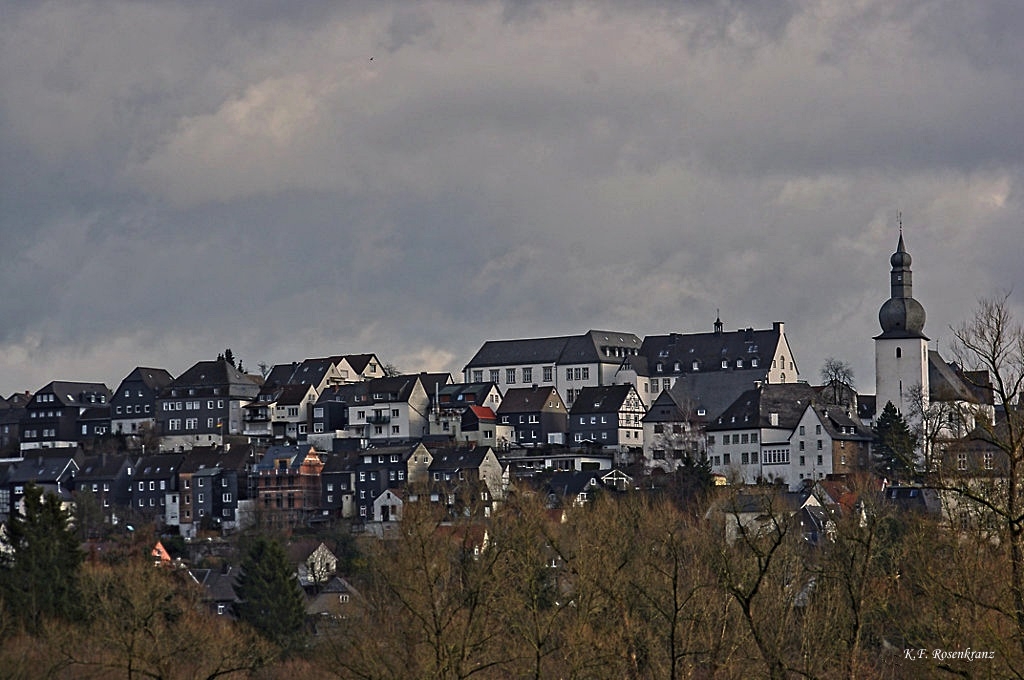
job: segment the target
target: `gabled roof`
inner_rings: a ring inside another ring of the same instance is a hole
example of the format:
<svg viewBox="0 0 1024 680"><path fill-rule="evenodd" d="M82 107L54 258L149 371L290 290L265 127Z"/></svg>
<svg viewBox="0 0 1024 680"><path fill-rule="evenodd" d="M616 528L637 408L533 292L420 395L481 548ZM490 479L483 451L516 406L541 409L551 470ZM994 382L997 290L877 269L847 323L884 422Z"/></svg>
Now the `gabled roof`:
<svg viewBox="0 0 1024 680"><path fill-rule="evenodd" d="M555 387L528 387L526 388L511 388L507 390L496 413L503 415L513 413L538 413L542 411L554 411L565 413L566 409Z"/></svg>
<svg viewBox="0 0 1024 680"><path fill-rule="evenodd" d="M671 388L673 395L680 406L689 409L690 414L708 422L713 421L744 392L755 388L757 382L767 382L768 368L761 372L750 370L723 371L696 373L685 373L678 376Z"/></svg>
<svg viewBox="0 0 1024 680"><path fill-rule="evenodd" d="M791 430L796 427L807 406L812 403L815 393L814 388L804 383L765 384L758 388L745 392L713 422L709 423L707 427L708 431L723 430L765 428L773 428ZM777 425L771 423L772 413L779 415Z"/></svg>
<svg viewBox="0 0 1024 680"><path fill-rule="evenodd" d="M358 373L362 374L372 360L376 360L376 354L368 353L370 354L359 354L341 355L330 358L336 363L339 363L343 360L347 362L352 369ZM381 363L377 360L378 365Z"/></svg>
<svg viewBox="0 0 1024 680"><path fill-rule="evenodd" d="M118 476L125 467L131 463L129 456L108 454L86 457L82 462L76 476L76 481L80 482L95 479L112 479Z"/></svg>
<svg viewBox="0 0 1024 680"><path fill-rule="evenodd" d="M955 363L946 363L936 350L928 350L929 398L933 401L959 401L993 405L993 395L988 371L977 371L965 372Z"/></svg>
<svg viewBox="0 0 1024 680"><path fill-rule="evenodd" d="M624 353L634 354L642 345L636 334L613 331L591 330L581 335L509 340L487 341L464 368L476 368L523 364L569 364L592 363L619 363Z"/></svg>
<svg viewBox="0 0 1024 680"><path fill-rule="evenodd" d="M357 398L366 395L368 389L366 383L354 383L325 388L323 392L318 396L317 404L321 404L329 402L337 402L350 405L357 403Z"/></svg>
<svg viewBox="0 0 1024 680"><path fill-rule="evenodd" d="M240 371L224 358L210 361L200 361L187 370L165 388L164 393L169 389L182 389L192 387L207 387L240 386L246 391L256 395L260 386L252 377Z"/></svg>
<svg viewBox="0 0 1024 680"><path fill-rule="evenodd" d="M760 330L749 328L734 331L657 335L646 336L638 353L645 361L637 362L630 358L626 359L640 375L655 377L662 374L675 375L693 372L693 362L698 361L698 372L718 372L749 371L760 374L769 368L783 333L783 324L775 323L772 329ZM736 368L736 360L743 360L743 368ZM758 366L753 368L751 359L758 359ZM657 371L657 363L662 363L662 372ZM727 360L727 368L722 368L722 360Z"/></svg>
<svg viewBox="0 0 1024 680"><path fill-rule="evenodd" d="M582 387L570 411L570 415L577 415L597 413L617 413L623 408L624 403L631 394L636 394L635 388L630 384L621 385Z"/></svg>
<svg viewBox="0 0 1024 680"><path fill-rule="evenodd" d="M433 459L429 466L431 472L446 470L463 470L478 469L492 449L488 447L477 447L472 449L438 450L434 452Z"/></svg>
<svg viewBox="0 0 1024 680"><path fill-rule="evenodd" d="M38 483L56 483L65 479L69 475L73 474L79 467L73 455L59 455L57 456L41 456L33 458L27 458L14 464L8 471L8 483L15 483L33 482Z"/></svg>
<svg viewBox="0 0 1024 680"><path fill-rule="evenodd" d="M140 382L157 393L173 381L173 376L166 370L162 368L136 367L122 380L119 386L119 392L125 383L129 383Z"/></svg>
<svg viewBox="0 0 1024 680"><path fill-rule="evenodd" d="M310 392L313 385L306 383L300 384L289 384L282 387L280 393L277 398L276 403L283 406L303 404Z"/></svg>
<svg viewBox="0 0 1024 680"><path fill-rule="evenodd" d="M36 392L36 394L51 393L55 395L55 401L63 406L86 407L93 404L109 401L111 394L110 390L103 383L60 381L53 381Z"/></svg>
<svg viewBox="0 0 1024 680"><path fill-rule="evenodd" d="M463 407L474 404L484 404L488 395L495 386L490 381L480 383L452 383L439 387L437 395L439 408ZM435 395L432 391L429 395L433 401Z"/></svg>
<svg viewBox="0 0 1024 680"><path fill-rule="evenodd" d="M642 423L671 423L686 422L691 419L692 414L687 412L679 403L674 393L670 390L663 390L660 395L656 398L642 419Z"/></svg>
<svg viewBox="0 0 1024 680"><path fill-rule="evenodd" d="M165 479L176 475L185 458L185 454L158 454L140 458L132 479Z"/></svg>

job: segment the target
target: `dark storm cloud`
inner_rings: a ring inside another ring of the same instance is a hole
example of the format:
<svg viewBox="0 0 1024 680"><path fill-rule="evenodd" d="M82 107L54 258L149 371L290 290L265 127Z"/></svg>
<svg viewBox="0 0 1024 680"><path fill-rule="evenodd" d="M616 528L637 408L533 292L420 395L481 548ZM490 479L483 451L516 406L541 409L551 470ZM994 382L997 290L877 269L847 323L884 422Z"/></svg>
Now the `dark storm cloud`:
<svg viewBox="0 0 1024 680"><path fill-rule="evenodd" d="M639 333L706 330L719 309L728 328L786 321L805 377L814 380L825 355L853 362L861 386L869 390L877 308L888 294L888 257L896 241L896 212L901 209L915 266L916 293L929 311L928 334L942 342L947 326L967 316L976 297L1005 287L1024 291L1024 272L1013 256L1020 247L1024 44L1017 40L1024 13L1015 2L707 2L562 3L500 2L375 3L181 2L5 3L0 35L1 286L16 293L0 299L0 390L33 389L53 378L118 380L135 364L162 365L175 372L230 345L251 366L334 352L372 351L408 370L460 368L483 339L613 328Z"/></svg>

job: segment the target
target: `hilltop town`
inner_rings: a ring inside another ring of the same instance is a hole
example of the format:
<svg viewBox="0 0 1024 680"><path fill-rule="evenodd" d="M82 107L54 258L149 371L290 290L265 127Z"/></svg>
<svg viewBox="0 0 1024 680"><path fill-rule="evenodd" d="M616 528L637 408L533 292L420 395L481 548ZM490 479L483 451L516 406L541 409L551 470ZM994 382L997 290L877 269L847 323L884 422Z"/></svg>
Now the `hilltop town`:
<svg viewBox="0 0 1024 680"><path fill-rule="evenodd" d="M590 540L605 542L620 513L662 502L687 515L685 535L711 537L759 556L760 578L769 577L771 554L794 541L807 574L783 587L792 612L808 612L822 583L815 571L848 529L859 533L872 518L911 517L948 527L974 526L981 490L1013 477L1019 451L993 436L1013 420L1016 392L1000 393L990 372L947 360L928 347L923 306L913 297L911 259L902 236L890 260L891 296L880 305L874 394L859 394L845 362L832 358L819 371L802 372L781 320L769 328L728 330L719 318L706 331L640 336L626 331L593 330L561 337L485 340L457 377L446 373L402 373L372 352L300 359L249 374L229 351L197 362L178 377L158 367L133 367L117 386L60 379L4 400L0 414L0 522L19 522L43 496L61 505L93 559L141 545L155 564L186 571L210 617L247 620L238 567L244 553L237 538L255 535L283 536L312 629L353 617L369 615L374 577L353 553L372 562L424 530L434 549L481 560L512 522L536 512L536 567L547 567L552 611L579 597L580 556L557 546L559 531L591 532ZM749 608L758 588L739 598L742 583L718 582L726 599ZM856 649L858 656L913 639L894 632ZM784 653L760 658L777 678ZM574 523L587 509L604 519L596 525ZM18 543L4 549L17 558Z"/></svg>

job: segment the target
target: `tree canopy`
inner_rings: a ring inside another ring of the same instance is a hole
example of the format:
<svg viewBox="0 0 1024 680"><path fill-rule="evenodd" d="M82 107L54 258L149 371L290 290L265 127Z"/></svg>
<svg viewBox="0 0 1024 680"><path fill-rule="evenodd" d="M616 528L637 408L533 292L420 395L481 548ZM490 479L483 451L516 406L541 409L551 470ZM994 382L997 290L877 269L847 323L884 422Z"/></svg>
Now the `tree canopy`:
<svg viewBox="0 0 1024 680"><path fill-rule="evenodd" d="M11 553L1 554L5 568L0 570L0 592L10 615L29 631L37 631L49 619L62 618L68 620L76 620L80 605L79 571L84 558L70 521L70 515L62 506L61 498L52 492L44 495L43 488L28 483L22 503L24 509L13 513L7 528L7 539Z"/></svg>
<svg viewBox="0 0 1024 680"><path fill-rule="evenodd" d="M259 633L285 650L292 650L299 640L304 628L305 616L305 601L293 567L288 561L285 551L279 542L259 535L248 549L241 564L241 573L237 585L237 594L241 601L239 608L239 617L254 627Z"/></svg>

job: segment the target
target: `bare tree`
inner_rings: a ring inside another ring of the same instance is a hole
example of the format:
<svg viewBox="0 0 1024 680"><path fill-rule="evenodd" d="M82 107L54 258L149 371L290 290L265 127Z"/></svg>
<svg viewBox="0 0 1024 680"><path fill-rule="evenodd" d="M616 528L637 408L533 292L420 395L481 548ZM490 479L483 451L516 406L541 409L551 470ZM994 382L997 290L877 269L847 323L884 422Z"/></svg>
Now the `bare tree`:
<svg viewBox="0 0 1024 680"><path fill-rule="evenodd" d="M820 371L820 375L823 385L830 388L831 403L838 405L849 404L849 394L855 390L855 381L852 368L849 363L833 357L827 357L824 362Z"/></svg>
<svg viewBox="0 0 1024 680"><path fill-rule="evenodd" d="M960 459L965 461L971 451L982 450L987 459L980 474L973 474L972 465L960 475L945 470L930 482L952 499L975 510L985 529L985 538L1007 554L1009 565L1008 597L1001 603L992 603L993 608L1013 622L1013 637L1018 650L1024 654L1024 414L1020 399L1024 381L1024 328L1011 314L1008 294L980 300L973 317L954 329L954 355L963 377L973 389L987 395L986 401L995 406L996 418L990 418L983 414L985 404L975 404L968 400L955 402L958 421L973 426L968 436L948 443Z"/></svg>

